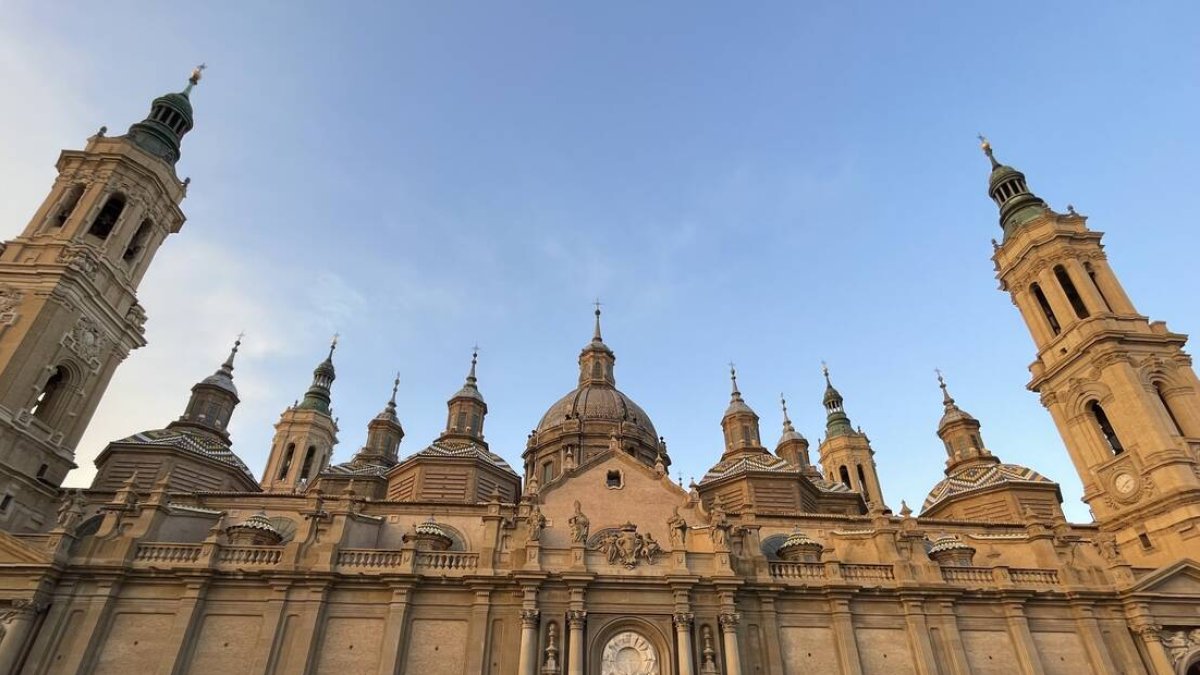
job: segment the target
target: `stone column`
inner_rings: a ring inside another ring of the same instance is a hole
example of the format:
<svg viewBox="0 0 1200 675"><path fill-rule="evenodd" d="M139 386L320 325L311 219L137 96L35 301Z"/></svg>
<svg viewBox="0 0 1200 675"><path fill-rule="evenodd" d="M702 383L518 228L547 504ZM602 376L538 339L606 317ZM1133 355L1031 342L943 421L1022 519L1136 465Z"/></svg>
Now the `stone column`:
<svg viewBox="0 0 1200 675"><path fill-rule="evenodd" d="M519 675L537 675L538 660L537 656L539 616L540 612L536 609L522 609L520 614L522 627L519 654L519 664L518 671Z"/></svg>
<svg viewBox="0 0 1200 675"><path fill-rule="evenodd" d="M691 639L691 632L694 620L694 614L690 612L676 612L673 616L673 621L676 633L676 642L678 658L678 675L693 675L694 670L693 661L693 651Z"/></svg>
<svg viewBox="0 0 1200 675"><path fill-rule="evenodd" d="M1106 298L1102 297L1097 285L1093 283L1082 262L1074 258L1070 258L1064 264L1085 306L1093 316L1110 312Z"/></svg>
<svg viewBox="0 0 1200 675"><path fill-rule="evenodd" d="M1091 605L1079 603L1073 603L1073 607L1079 629L1079 634L1083 642L1093 669L1097 672L1106 672L1113 673L1118 672L1112 659Z"/></svg>
<svg viewBox="0 0 1200 675"><path fill-rule="evenodd" d="M189 657L193 650L193 644L203 611L205 596L208 584L206 579L188 581L181 595L168 643L175 645L175 649L165 649L160 661L158 671L177 675L183 673Z"/></svg>
<svg viewBox="0 0 1200 675"><path fill-rule="evenodd" d="M735 612L725 612L719 615L718 620L723 636L724 653L726 662L726 675L741 675L741 668L740 655L737 634L737 625L741 616Z"/></svg>
<svg viewBox="0 0 1200 675"><path fill-rule="evenodd" d="M1006 601L1004 605L1004 611L1008 625L1010 635L1021 670L1026 675L1046 675L1039 659L1026 618L1023 611L1023 605L1021 601Z"/></svg>
<svg viewBox="0 0 1200 675"><path fill-rule="evenodd" d="M901 602L906 619L907 632L912 649L913 658L918 675L938 675L938 668L931 641L929 628L923 603L919 598L902 598Z"/></svg>
<svg viewBox="0 0 1200 675"><path fill-rule="evenodd" d="M569 654L568 665L568 675L583 675L585 651L584 644L584 632L586 624L587 611L581 610L569 610L567 617L569 630L568 645Z"/></svg>
<svg viewBox="0 0 1200 675"><path fill-rule="evenodd" d="M1062 331L1065 331L1067 326L1078 319L1051 267L1047 267L1038 273L1037 280L1045 297L1050 305Z"/></svg>
<svg viewBox="0 0 1200 675"><path fill-rule="evenodd" d="M1162 641L1162 633L1161 626L1149 623L1141 623L1131 628L1144 641L1145 651L1150 660L1149 669L1154 675L1172 675L1176 672L1171 663Z"/></svg>
<svg viewBox="0 0 1200 675"><path fill-rule="evenodd" d="M13 601L10 609L0 616L0 622L4 624L5 633L3 638L0 642L0 675L9 675L13 673L21 654L30 638L30 633L37 614L44 609L43 605L33 600L23 600L19 599Z"/></svg>
<svg viewBox="0 0 1200 675"><path fill-rule="evenodd" d="M852 616L849 607L849 597L835 597L829 599L834 636L843 675L862 675L863 672L854 633Z"/></svg>
<svg viewBox="0 0 1200 675"><path fill-rule="evenodd" d="M393 589L391 599L388 606L388 613L385 621L383 641L384 649L381 655L380 663L378 671L379 675L400 675L404 669L404 658L405 632L410 599L410 590L407 586Z"/></svg>

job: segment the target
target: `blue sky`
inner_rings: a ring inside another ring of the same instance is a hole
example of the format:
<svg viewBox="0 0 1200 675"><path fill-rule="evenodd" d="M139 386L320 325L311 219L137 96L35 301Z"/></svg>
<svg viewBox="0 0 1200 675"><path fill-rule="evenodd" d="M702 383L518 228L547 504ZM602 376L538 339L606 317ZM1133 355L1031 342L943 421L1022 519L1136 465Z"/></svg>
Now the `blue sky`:
<svg viewBox="0 0 1200 675"><path fill-rule="evenodd" d="M1028 332L993 278L990 238L1000 236L975 133L988 133L1000 159L1026 171L1032 189L1061 211L1070 203L1107 236L1109 259L1140 311L1182 332L1198 332L1196 173L1200 10L1192 3L588 3L153 3L41 3L7 2L0 34L2 220L5 238L18 233L48 191L59 148L77 148L103 123L115 134L144 116L152 97L181 87L195 62L209 63L178 172L193 179L184 229L163 247L142 286L150 344L122 365L79 450L78 485L90 479L90 461L110 439L168 423L182 411L190 385L215 369L240 329L248 334L235 374L244 399L231 425L236 449L257 474L264 463L277 414L304 391L333 331L342 333L333 402L342 428L336 461L350 458L399 370L404 455L424 447L444 426L445 400L462 383L473 343L481 345L480 386L491 407L485 432L494 449L517 465L526 435L549 405L575 385L577 353L590 336L591 300L603 299L605 338L616 352L618 385L648 410L684 479L702 474L721 454L720 417L728 400L727 361L737 362L741 387L772 445L780 428L777 396L786 391L795 425L815 443L824 430L820 361L828 361L851 418L872 437L887 502L917 507L943 472L945 455L934 433L942 408L932 369L942 367L960 404L981 420L986 444L1004 460L1031 466L1061 482L1070 518L1088 520L1079 482L1048 415L1024 387L1034 352Z"/></svg>

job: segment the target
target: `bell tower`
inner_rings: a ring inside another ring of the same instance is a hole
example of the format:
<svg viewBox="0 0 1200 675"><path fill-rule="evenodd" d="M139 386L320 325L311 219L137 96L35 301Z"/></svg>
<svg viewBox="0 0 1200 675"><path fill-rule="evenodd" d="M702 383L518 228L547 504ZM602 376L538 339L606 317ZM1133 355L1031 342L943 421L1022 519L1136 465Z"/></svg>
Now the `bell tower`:
<svg viewBox="0 0 1200 675"><path fill-rule="evenodd" d="M1037 393L1051 414L1084 485L1084 498L1102 529L1114 536L1122 552L1133 564L1153 566L1193 555L1200 537L1200 385L1184 347L1186 337L1138 313L1109 266L1101 242L1102 234L1088 229L1086 219L1069 206L1066 214L1056 213L1029 190L1022 172L998 162L987 139L980 139L992 166L988 192L999 208L1004 240L996 245L993 259L1002 290L1008 291L1029 328L1038 352L1028 387Z"/></svg>
<svg viewBox="0 0 1200 675"><path fill-rule="evenodd" d="M104 127L87 141L85 149L62 151L57 163L58 176L45 200L21 233L0 248L0 528L12 531L39 530L53 523L61 482L74 465L75 448L118 365L134 350L144 345L145 312L137 301L136 290L162 242L182 227L185 217L179 207L188 188L175 174L182 139L193 127L190 93L201 77L202 66L194 70L185 90L154 99L148 118L131 126L125 135L108 137Z"/></svg>

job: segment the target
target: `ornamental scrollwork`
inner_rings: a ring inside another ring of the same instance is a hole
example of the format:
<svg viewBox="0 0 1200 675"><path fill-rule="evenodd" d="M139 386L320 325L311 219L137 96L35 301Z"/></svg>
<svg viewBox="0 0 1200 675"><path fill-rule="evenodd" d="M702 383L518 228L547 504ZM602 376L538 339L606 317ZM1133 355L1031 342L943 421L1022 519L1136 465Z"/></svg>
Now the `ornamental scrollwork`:
<svg viewBox="0 0 1200 675"><path fill-rule="evenodd" d="M538 626L540 614L539 610L533 609L521 609L520 616L522 627L527 628L535 628Z"/></svg>
<svg viewBox="0 0 1200 675"><path fill-rule="evenodd" d="M74 270L80 273L88 279L94 279L101 263L91 248L84 246L73 246L62 250L57 257L57 261L66 265L68 269Z"/></svg>
<svg viewBox="0 0 1200 675"><path fill-rule="evenodd" d="M95 320L85 315L81 316L75 327L63 338L63 344L78 355L86 362L95 366L99 366L99 357L107 349L109 340Z"/></svg>
<svg viewBox="0 0 1200 675"><path fill-rule="evenodd" d="M24 292L20 289L9 286L0 286L0 324L11 325L15 322L18 315L17 309L24 299Z"/></svg>
<svg viewBox="0 0 1200 675"><path fill-rule="evenodd" d="M145 310L140 304L135 302L129 309L126 314L126 319L136 332L141 333L145 333L145 324L147 320L147 316Z"/></svg>
<svg viewBox="0 0 1200 675"><path fill-rule="evenodd" d="M1168 654L1173 666L1177 666L1184 657L1195 649L1200 649L1200 629L1180 630L1172 630L1168 629L1160 632L1162 643Z"/></svg>

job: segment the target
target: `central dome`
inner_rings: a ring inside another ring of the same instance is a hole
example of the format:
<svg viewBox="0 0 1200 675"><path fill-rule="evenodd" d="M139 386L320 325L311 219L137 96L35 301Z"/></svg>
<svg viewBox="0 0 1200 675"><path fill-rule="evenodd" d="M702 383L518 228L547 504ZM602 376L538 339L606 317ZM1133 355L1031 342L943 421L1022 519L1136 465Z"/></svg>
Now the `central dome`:
<svg viewBox="0 0 1200 675"><path fill-rule="evenodd" d="M592 340L581 350L578 361L579 374L577 387L554 403L545 413L529 437L523 457L526 467L526 481L535 477L544 485L569 470L615 450L624 452L650 467L671 465L665 447L647 413L624 393L617 389L614 376L615 354L603 341L600 331L599 314L597 309L595 330Z"/></svg>
<svg viewBox="0 0 1200 675"><path fill-rule="evenodd" d="M645 411L629 397L614 387L606 385L596 385L589 382L581 385L561 398L548 409L537 426L537 430L539 434L564 424L569 420L578 420L585 423L592 420L600 420L616 423L625 422L632 425L652 438L658 439L657 432Z"/></svg>

